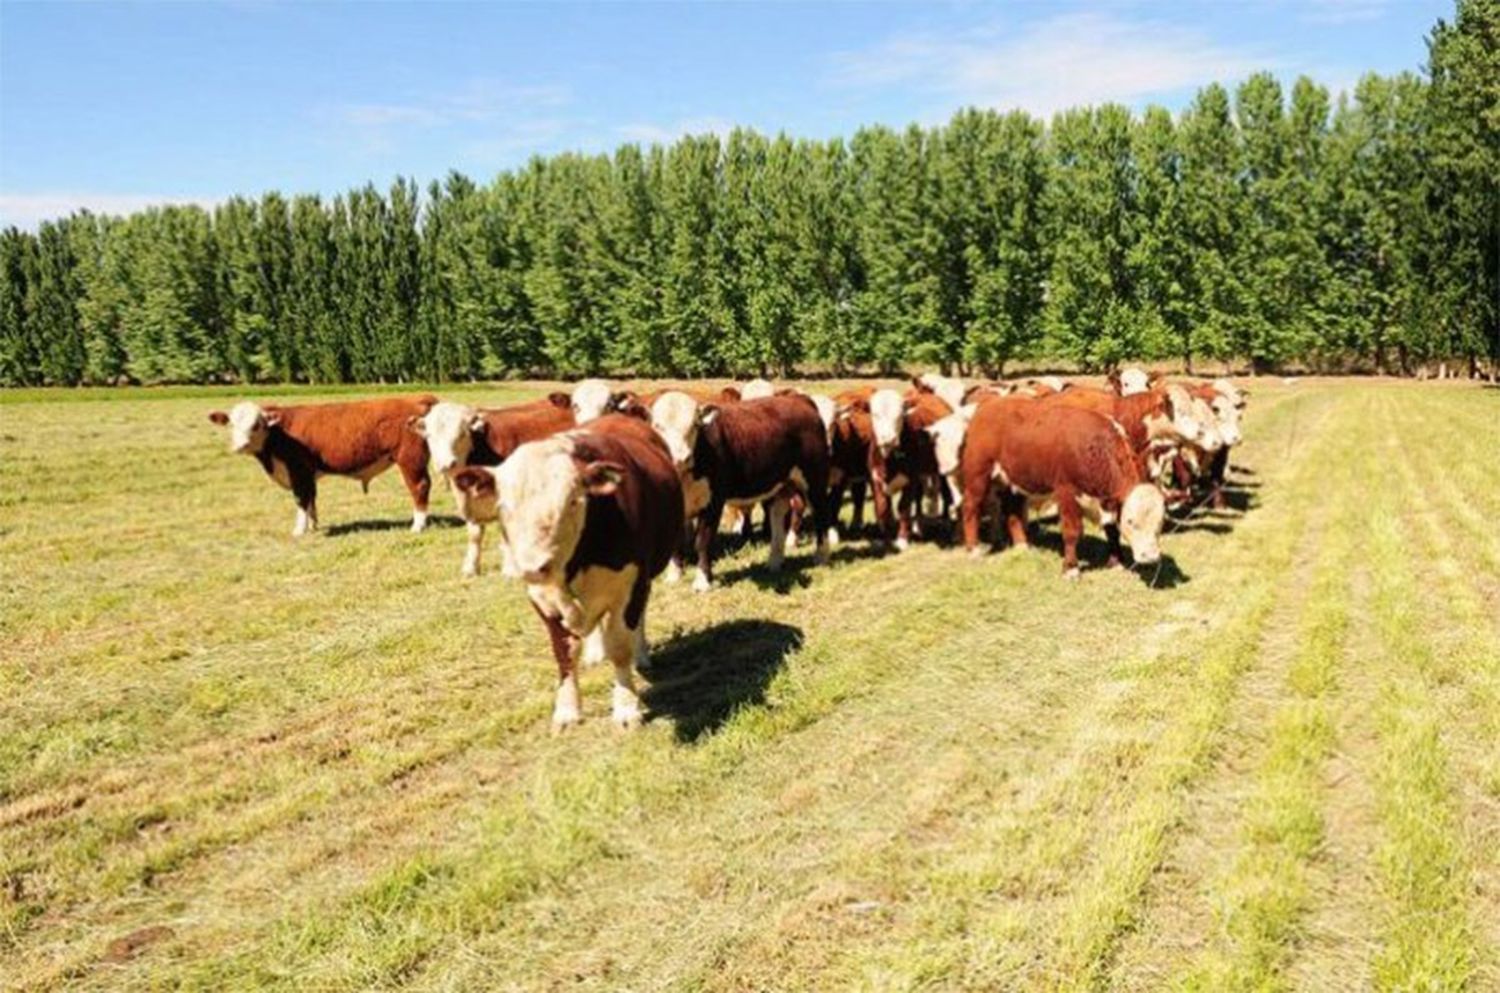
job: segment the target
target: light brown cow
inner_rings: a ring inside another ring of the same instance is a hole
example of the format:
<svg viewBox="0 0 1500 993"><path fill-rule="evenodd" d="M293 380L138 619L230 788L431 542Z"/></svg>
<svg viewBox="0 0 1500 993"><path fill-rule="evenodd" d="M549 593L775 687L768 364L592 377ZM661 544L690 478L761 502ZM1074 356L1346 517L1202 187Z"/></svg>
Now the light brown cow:
<svg viewBox="0 0 1500 993"><path fill-rule="evenodd" d="M357 478L367 490L369 481L394 465L399 468L414 505L412 531L420 531L426 526L430 488L426 442L406 429L411 418L424 415L439 401L432 395L310 405L261 405L245 400L227 411L211 411L209 421L229 428L230 451L254 456L271 479L292 492L298 508L292 535L300 536L317 527L317 479L325 474Z"/></svg>

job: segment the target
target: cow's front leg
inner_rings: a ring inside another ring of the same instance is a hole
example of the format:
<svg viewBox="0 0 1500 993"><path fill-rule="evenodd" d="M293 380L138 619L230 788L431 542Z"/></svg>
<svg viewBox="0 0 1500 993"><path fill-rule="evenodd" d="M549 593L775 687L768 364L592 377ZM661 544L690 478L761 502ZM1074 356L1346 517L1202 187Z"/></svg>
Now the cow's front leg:
<svg viewBox="0 0 1500 993"><path fill-rule="evenodd" d="M856 479L851 486L851 500L852 504L851 517L851 534L859 535L864 527L864 514L867 486L867 482L862 479Z"/></svg>
<svg viewBox="0 0 1500 993"><path fill-rule="evenodd" d="M695 540L697 559L697 569L692 588L697 592L707 592L712 586L711 562L714 533L717 522L722 514L723 504L715 500L700 516L698 521Z"/></svg>
<svg viewBox="0 0 1500 993"><path fill-rule="evenodd" d="M485 528L483 524L470 522L466 525L467 533L467 547L461 571L462 578L473 578L479 576L481 569L481 559Z"/></svg>
<svg viewBox="0 0 1500 993"><path fill-rule="evenodd" d="M909 547L912 534L913 515L920 500L920 482L912 481L898 493L898 510L897 533L894 547L899 551L904 551Z"/></svg>
<svg viewBox="0 0 1500 993"><path fill-rule="evenodd" d="M611 613L605 633L604 646L614 670L614 682L612 700L612 719L617 728L629 730L640 725L642 716L639 697L635 687L634 674L638 661L639 648L644 645L644 617L641 617L635 630L628 629L619 611Z"/></svg>
<svg viewBox="0 0 1500 993"><path fill-rule="evenodd" d="M559 674L559 683L556 691L552 723L554 734L563 731L581 722L581 704L577 676L578 639L563 624L561 618L549 616L533 604L547 628Z"/></svg>
<svg viewBox="0 0 1500 993"><path fill-rule="evenodd" d="M1122 549L1120 541L1120 531L1117 523L1110 522L1103 526L1108 547L1108 566L1112 568L1122 565Z"/></svg>
<svg viewBox="0 0 1500 993"><path fill-rule="evenodd" d="M291 470L293 494L298 506L297 516L292 535L297 538L317 529L316 497L317 493L316 480L312 473L299 469Z"/></svg>

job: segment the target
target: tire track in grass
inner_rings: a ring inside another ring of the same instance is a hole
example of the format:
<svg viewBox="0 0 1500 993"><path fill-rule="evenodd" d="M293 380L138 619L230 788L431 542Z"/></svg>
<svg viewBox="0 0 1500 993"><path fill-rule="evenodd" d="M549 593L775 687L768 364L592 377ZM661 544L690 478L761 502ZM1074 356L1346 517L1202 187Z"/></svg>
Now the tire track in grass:
<svg viewBox="0 0 1500 993"><path fill-rule="evenodd" d="M1292 989L1285 972L1312 898L1311 865L1325 842L1324 762L1335 747L1333 705L1349 620L1349 568L1352 558L1356 492L1347 459L1337 463L1324 493L1336 494L1340 505L1330 530L1314 529L1321 537L1308 593L1292 631L1292 657L1280 676L1272 706L1253 709L1252 721L1264 720L1268 732L1254 749L1259 753L1249 794L1239 805L1238 842L1227 845L1221 875L1205 886L1217 917L1208 946L1183 962L1179 938L1167 938L1179 959L1172 989L1211 991Z"/></svg>
<svg viewBox="0 0 1500 993"><path fill-rule="evenodd" d="M1422 600L1412 569L1410 549L1400 527L1400 509L1387 486L1372 494L1368 547L1374 584L1372 605L1381 642L1383 680L1374 715L1379 745L1373 772L1383 836L1376 859L1378 883L1385 902L1381 940L1372 961L1373 985L1380 990L1463 990L1474 982L1481 957L1469 898L1472 882L1463 844L1449 755L1442 741L1440 708L1436 699L1439 662L1423 632L1424 620L1415 606ZM1401 457L1395 437L1387 431L1384 457ZM1378 463L1374 452L1360 453L1372 471Z"/></svg>
<svg viewBox="0 0 1500 993"><path fill-rule="evenodd" d="M1437 620L1427 626L1432 653L1429 677L1442 712L1442 735L1460 799L1468 859L1477 883L1471 898L1477 909L1473 916L1487 947L1477 966L1487 986L1500 986L1500 863L1500 647L1500 617L1488 609L1478 575L1480 554L1472 541L1455 540L1460 505L1448 499L1438 508L1426 500L1422 480L1434 478L1432 460L1443 456L1418 448L1421 465L1397 462L1404 493L1400 502L1405 534L1416 539L1421 551L1418 561L1432 564L1419 588L1423 616ZM1402 449L1413 452L1410 432L1419 426L1408 416L1392 428L1404 428ZM1431 436L1424 422L1419 436Z"/></svg>

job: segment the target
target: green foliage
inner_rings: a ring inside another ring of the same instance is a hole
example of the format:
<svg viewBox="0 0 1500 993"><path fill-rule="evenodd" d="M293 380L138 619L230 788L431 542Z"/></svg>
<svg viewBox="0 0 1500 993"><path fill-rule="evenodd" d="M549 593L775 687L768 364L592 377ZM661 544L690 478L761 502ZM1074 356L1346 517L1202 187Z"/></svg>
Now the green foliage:
<svg viewBox="0 0 1500 993"><path fill-rule="evenodd" d="M421 191L409 178L332 198L234 197L213 210L168 206L120 219L77 215L0 236L0 384L147 382L403 382L537 374L786 375L812 364L838 372L920 365L997 375L1014 360L1062 360L1093 370L1132 360L1251 362L1256 368L1354 366L1409 373L1431 361L1500 357L1500 0L1459 0L1453 22L1438 22L1430 39L1429 77L1368 75L1338 100L1306 77L1286 92L1271 74L1254 75L1233 90L1207 85L1178 117L1154 107L1137 116L1117 105L1066 110L1048 125L1024 113L966 109L938 128L861 128L850 140L808 141L747 131L685 137L668 147L624 145L613 155L538 158L481 186L457 172Z"/></svg>

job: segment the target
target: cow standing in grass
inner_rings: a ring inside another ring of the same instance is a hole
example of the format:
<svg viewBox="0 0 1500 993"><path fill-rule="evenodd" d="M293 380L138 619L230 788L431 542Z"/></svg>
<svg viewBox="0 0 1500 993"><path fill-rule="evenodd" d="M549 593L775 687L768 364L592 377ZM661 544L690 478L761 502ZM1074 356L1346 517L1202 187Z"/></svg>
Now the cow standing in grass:
<svg viewBox="0 0 1500 993"><path fill-rule="evenodd" d="M597 418L584 427L522 445L496 469L469 467L455 471L453 482L476 512L498 514L506 522L502 532L510 568L526 585L529 600L547 629L559 675L552 722L555 730L564 730L582 719L577 673L584 639L595 637L614 668L612 719L621 729L637 726L642 717L633 674L646 658L646 615L652 579L664 570L683 529L682 487L664 442L638 418L615 414Z"/></svg>
<svg viewBox="0 0 1500 993"><path fill-rule="evenodd" d="M493 467L499 465L522 444L550 436L575 426L569 395L554 392L544 399L502 408L478 409L465 404L442 402L436 404L424 415L409 419L409 429L424 439L430 451L433 465L451 482L453 472L468 465ZM468 543L460 575L470 579L479 574L486 525L494 521L464 514L468 533ZM462 512L467 505L456 490L454 495Z"/></svg>
<svg viewBox="0 0 1500 993"><path fill-rule="evenodd" d="M1027 545L1026 524L1028 510L1044 510L1049 503L1057 505L1064 548L1064 575L1078 577L1077 547L1085 514L1104 525L1112 564L1119 562L1121 533L1130 545L1136 564L1157 562L1166 502L1159 488L1146 478L1124 430L1110 418L1092 411L1029 398L999 398L977 407L965 435L961 465L964 488L962 512L965 545L971 554L979 554L980 516L995 489L998 493L1005 525L1014 546Z"/></svg>
<svg viewBox="0 0 1500 993"><path fill-rule="evenodd" d="M406 429L411 418L425 415L439 401L431 395L309 405L261 405L245 400L227 411L212 411L208 416L212 423L229 428L230 451L254 456L271 479L292 492L298 508L292 536L301 536L317 528L317 479L328 474L358 479L367 491L369 481L394 465L399 468L412 500L414 511L411 531L420 532L426 525L430 492L427 443Z"/></svg>

